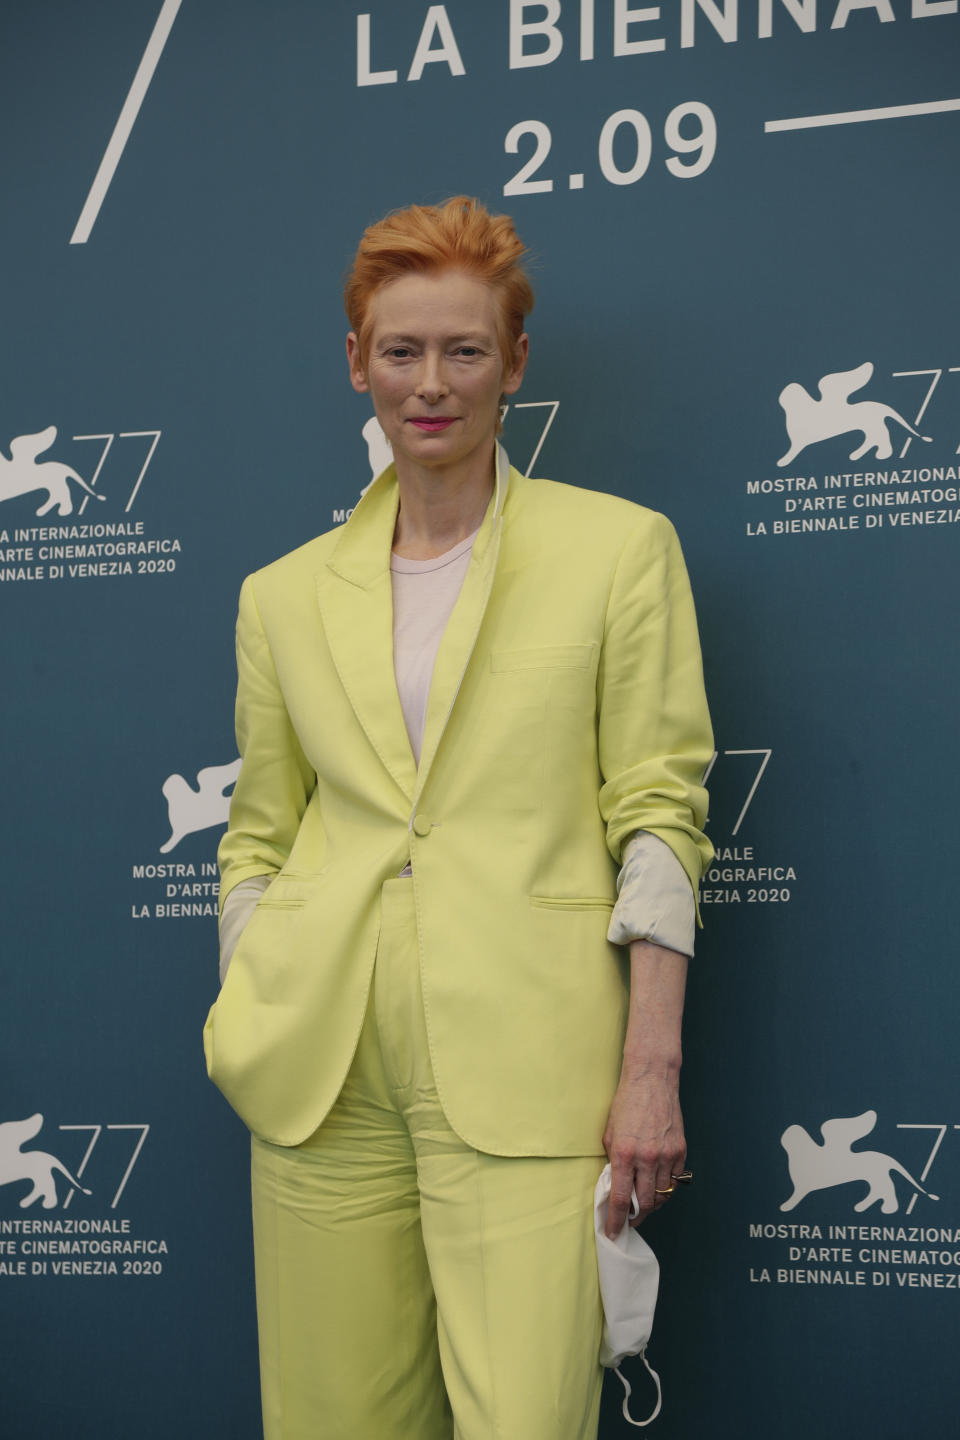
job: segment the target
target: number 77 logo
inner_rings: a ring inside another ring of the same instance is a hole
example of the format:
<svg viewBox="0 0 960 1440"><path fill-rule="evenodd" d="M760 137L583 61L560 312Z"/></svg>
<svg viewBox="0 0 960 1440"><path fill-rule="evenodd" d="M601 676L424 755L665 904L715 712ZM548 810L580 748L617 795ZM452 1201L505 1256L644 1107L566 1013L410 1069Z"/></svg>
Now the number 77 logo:
<svg viewBox="0 0 960 1440"><path fill-rule="evenodd" d="M731 832L731 836L737 835L749 808L755 796L761 779L772 755L772 748L755 748L753 749L728 749L714 752L705 770L702 783L706 785L720 755L727 756L744 756L751 755L761 757L758 767L750 785L747 794Z"/></svg>
<svg viewBox="0 0 960 1440"><path fill-rule="evenodd" d="M58 1127L61 1131L91 1131L91 1137L83 1157L76 1170L77 1179L81 1179L104 1130L111 1131L133 1131L140 1132L120 1181L110 1203L110 1208L115 1208L125 1188L142 1149L150 1128L149 1124L129 1124L109 1124L105 1126L97 1124L84 1124L62 1125ZM76 1191L71 1190L64 1199L63 1208L67 1209Z"/></svg>

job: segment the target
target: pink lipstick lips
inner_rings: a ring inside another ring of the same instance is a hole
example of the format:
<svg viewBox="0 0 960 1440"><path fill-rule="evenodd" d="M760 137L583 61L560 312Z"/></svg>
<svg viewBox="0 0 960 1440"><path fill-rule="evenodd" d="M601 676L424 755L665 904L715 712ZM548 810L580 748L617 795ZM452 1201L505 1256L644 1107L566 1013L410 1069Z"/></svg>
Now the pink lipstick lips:
<svg viewBox="0 0 960 1440"><path fill-rule="evenodd" d="M454 423L454 417L414 417L410 422L420 429L428 433L438 433L448 428Z"/></svg>

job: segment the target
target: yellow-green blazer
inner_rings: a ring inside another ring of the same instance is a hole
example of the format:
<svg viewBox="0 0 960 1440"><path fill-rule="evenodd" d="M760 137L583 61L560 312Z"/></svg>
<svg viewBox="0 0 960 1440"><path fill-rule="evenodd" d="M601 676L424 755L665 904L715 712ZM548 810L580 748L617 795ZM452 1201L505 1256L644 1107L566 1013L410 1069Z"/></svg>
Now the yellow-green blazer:
<svg viewBox="0 0 960 1440"><path fill-rule="evenodd" d="M499 1154L596 1154L619 1072L627 1002L626 956L605 940L622 842L640 828L669 843L695 887L712 849L702 833L707 797L699 782L713 749L693 606L676 534L665 517L618 498L523 476L503 465L435 664L419 770L411 753L394 680L389 559L399 498L393 466L377 480L345 523L246 579L239 608L237 728L243 763L220 851L221 899L244 877L274 876L241 938L204 1033L209 1074L254 1133L278 1144L297 1145L320 1125L341 1089L361 1029L375 960L381 884L412 862L427 1027L439 1096L452 1128L477 1149Z"/></svg>

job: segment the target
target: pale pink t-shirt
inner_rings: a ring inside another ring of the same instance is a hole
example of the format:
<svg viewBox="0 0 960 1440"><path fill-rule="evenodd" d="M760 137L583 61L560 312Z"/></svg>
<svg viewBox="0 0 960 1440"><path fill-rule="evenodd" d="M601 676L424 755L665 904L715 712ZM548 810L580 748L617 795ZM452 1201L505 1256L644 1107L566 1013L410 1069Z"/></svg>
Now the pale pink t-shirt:
<svg viewBox="0 0 960 1440"><path fill-rule="evenodd" d="M393 601L393 642L396 683L406 726L414 756L419 767L430 684L439 646L469 566L472 548L477 530L449 550L427 560L412 560L392 554L390 563Z"/></svg>

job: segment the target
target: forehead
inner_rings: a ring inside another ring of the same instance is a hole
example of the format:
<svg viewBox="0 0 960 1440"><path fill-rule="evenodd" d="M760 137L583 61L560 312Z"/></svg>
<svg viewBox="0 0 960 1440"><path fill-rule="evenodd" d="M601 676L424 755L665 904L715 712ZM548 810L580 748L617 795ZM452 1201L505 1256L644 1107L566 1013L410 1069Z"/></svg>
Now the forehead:
<svg viewBox="0 0 960 1440"><path fill-rule="evenodd" d="M450 270L431 274L409 274L388 282L375 293L369 311L373 334L399 332L405 334L430 333L447 330L458 333L481 331L496 334L498 318L498 307L496 294L487 283L460 271Z"/></svg>

